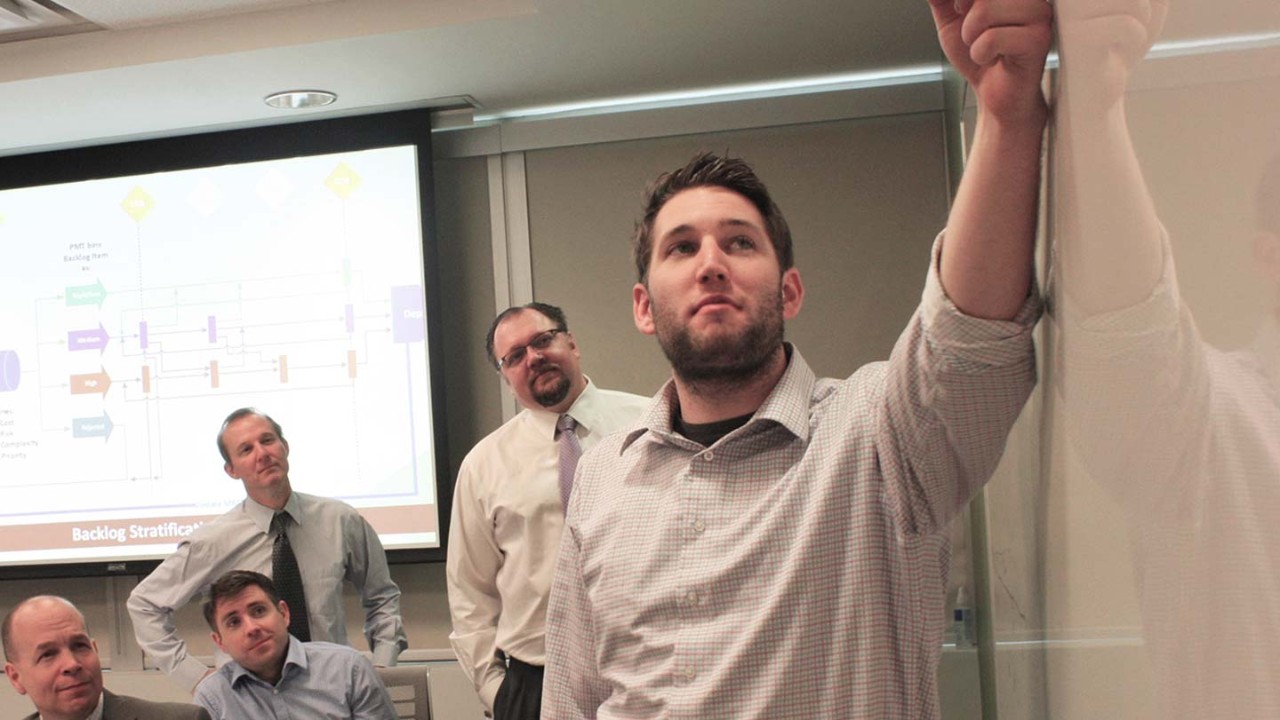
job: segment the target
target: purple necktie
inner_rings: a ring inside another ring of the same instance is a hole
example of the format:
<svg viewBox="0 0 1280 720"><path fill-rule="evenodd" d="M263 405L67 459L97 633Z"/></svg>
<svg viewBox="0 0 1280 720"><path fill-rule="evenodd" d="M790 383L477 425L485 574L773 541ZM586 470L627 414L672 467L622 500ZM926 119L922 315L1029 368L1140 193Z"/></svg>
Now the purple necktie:
<svg viewBox="0 0 1280 720"><path fill-rule="evenodd" d="M565 414L560 416L556 424L559 449L559 483L562 506L567 512L569 498L571 493L577 464L582 452L575 430L577 423L570 415Z"/></svg>

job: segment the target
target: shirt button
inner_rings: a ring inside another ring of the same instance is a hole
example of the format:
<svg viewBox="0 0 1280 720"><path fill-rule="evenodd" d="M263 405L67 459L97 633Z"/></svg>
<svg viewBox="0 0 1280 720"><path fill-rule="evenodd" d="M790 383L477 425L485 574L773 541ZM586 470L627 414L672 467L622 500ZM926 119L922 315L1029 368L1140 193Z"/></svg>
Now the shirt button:
<svg viewBox="0 0 1280 720"><path fill-rule="evenodd" d="M696 591L690 591L686 596L686 604L692 606L696 606L699 602L699 597Z"/></svg>
<svg viewBox="0 0 1280 720"><path fill-rule="evenodd" d="M705 523L700 519L693 522L693 527L696 532L701 533L705 531Z"/></svg>
<svg viewBox="0 0 1280 720"><path fill-rule="evenodd" d="M691 666L689 666L684 669L683 674L687 680L693 680L696 674L694 668Z"/></svg>
<svg viewBox="0 0 1280 720"><path fill-rule="evenodd" d="M709 450L703 453L702 458L707 461L712 461L714 458L714 453Z"/></svg>

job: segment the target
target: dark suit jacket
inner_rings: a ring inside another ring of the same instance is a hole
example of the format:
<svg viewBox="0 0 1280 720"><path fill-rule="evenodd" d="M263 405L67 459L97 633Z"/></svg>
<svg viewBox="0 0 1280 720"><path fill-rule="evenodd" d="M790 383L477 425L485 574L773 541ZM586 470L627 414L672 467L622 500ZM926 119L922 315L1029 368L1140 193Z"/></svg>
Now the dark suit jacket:
<svg viewBox="0 0 1280 720"><path fill-rule="evenodd" d="M197 705L180 703L158 703L126 696L118 696L104 689L103 698L103 720L211 720L207 711ZM28 716L25 720L39 720L39 713Z"/></svg>

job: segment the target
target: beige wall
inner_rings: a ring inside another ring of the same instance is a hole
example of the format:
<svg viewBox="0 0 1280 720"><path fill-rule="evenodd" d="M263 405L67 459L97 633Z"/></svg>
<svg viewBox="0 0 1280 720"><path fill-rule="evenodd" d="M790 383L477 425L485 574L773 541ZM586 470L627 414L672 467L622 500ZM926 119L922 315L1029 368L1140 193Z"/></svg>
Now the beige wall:
<svg viewBox="0 0 1280 720"><path fill-rule="evenodd" d="M670 373L654 340L635 331L631 311L631 289L636 280L629 243L646 184L660 172L678 167L700 150L727 152L752 162L788 218L795 241L795 257L808 294L799 317L788 325L787 334L819 374L845 376L865 362L885 358L920 297L932 241L945 222L947 202L941 115L929 113L543 150L527 154L535 297L564 306L584 350L585 367L599 384L651 395Z"/></svg>

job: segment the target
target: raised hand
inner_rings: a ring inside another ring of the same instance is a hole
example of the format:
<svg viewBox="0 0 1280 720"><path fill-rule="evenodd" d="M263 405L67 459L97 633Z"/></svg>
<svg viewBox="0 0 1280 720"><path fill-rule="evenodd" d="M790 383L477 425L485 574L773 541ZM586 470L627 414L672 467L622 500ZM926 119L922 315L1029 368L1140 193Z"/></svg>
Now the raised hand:
<svg viewBox="0 0 1280 720"><path fill-rule="evenodd" d="M1053 7L1043 0L929 0L942 47L949 60L974 88L981 112L1001 123L1042 122L1046 115L1045 103L1040 83L1052 39Z"/></svg>
<svg viewBox="0 0 1280 720"><path fill-rule="evenodd" d="M1159 36L1169 9L1169 0L1058 0L1059 48L1065 74L1069 74L1074 83L1072 92L1080 104L1089 102L1088 112L1095 112L1098 104L1113 104L1123 97L1132 71L1145 56Z"/></svg>

